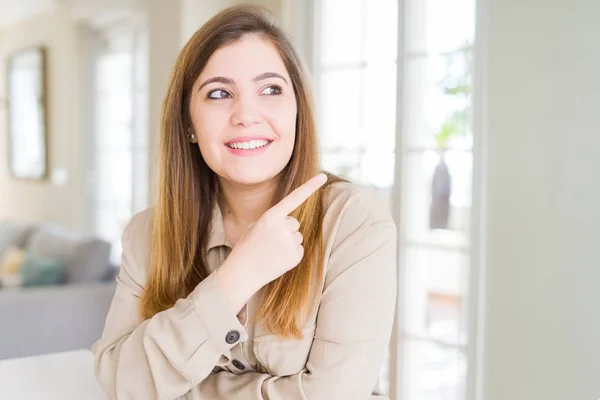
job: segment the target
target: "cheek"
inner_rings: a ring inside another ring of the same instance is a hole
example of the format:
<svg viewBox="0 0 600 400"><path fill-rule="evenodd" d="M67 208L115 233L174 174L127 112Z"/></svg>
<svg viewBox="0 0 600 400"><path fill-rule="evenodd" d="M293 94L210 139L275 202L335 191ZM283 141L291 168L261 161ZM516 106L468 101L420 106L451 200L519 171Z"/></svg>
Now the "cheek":
<svg viewBox="0 0 600 400"><path fill-rule="evenodd" d="M295 138L297 113L295 105L293 106L279 107L276 109L270 111L270 120L274 130L279 135L282 140L291 141L293 142Z"/></svg>
<svg viewBox="0 0 600 400"><path fill-rule="evenodd" d="M290 152L291 152L294 146L296 138L295 139L296 134L297 124L297 114L295 108L294 109L292 113L291 111L285 122L286 125L285 130L287 134L288 136L289 134Z"/></svg>
<svg viewBox="0 0 600 400"><path fill-rule="evenodd" d="M217 109L209 110L205 109L201 109L192 114L194 129L198 138L199 143L204 144L208 144L212 142L216 142L220 138L223 131L227 127L228 121L228 115Z"/></svg>
<svg viewBox="0 0 600 400"><path fill-rule="evenodd" d="M220 157L221 133L223 129L221 119L217 113L197 113L191 117L194 117L194 128L198 142L197 144L204 159L210 168L214 170L220 163Z"/></svg>

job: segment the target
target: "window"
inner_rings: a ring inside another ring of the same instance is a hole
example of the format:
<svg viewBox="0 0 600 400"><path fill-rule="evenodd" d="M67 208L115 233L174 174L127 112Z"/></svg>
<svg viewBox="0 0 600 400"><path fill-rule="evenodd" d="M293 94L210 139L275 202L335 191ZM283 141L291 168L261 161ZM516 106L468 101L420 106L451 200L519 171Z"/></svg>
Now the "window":
<svg viewBox="0 0 600 400"><path fill-rule="evenodd" d="M317 116L321 140L321 151L324 168L355 182L372 186L389 196L394 182L394 160L396 97L397 0L378 0L375 6L364 0L325 0L317 3L317 46L315 65Z"/></svg>
<svg viewBox="0 0 600 400"><path fill-rule="evenodd" d="M475 7L474 0L407 0L404 5L404 40L403 111L400 117L402 138L401 223L400 265L403 271L401 336L402 372L399 383L401 399L463 400L466 394L468 311L468 293L470 250L469 230L471 216L473 141L471 104Z"/></svg>
<svg viewBox="0 0 600 400"><path fill-rule="evenodd" d="M313 72L315 76L317 112L324 168L356 182L375 187L390 199L394 191L400 193L398 201L400 220L399 266L401 273L399 292L400 340L392 349L399 348L398 360L389 359L397 364L401 376L390 376L391 370L385 366L377 390L403 400L463 400L466 392L466 354L468 318L468 292L470 249L469 231L471 215L472 146L473 142L471 103L475 6L474 0L323 0L315 3L315 46ZM402 80L402 111L397 111L397 85ZM396 151L396 142L403 147ZM395 170L402 172L395 178Z"/></svg>
<svg viewBox="0 0 600 400"><path fill-rule="evenodd" d="M124 227L134 213L146 207L148 200L148 134L147 91L148 91L146 38L143 30L137 29L135 25L127 23L120 23L109 27L90 32L90 43L93 43L92 61L90 70L92 99L91 116L93 137L89 151L91 155L91 204L92 225L96 234L112 243L111 261L117 266L120 262L122 249L120 239Z"/></svg>
<svg viewBox="0 0 600 400"><path fill-rule="evenodd" d="M315 3L316 34L314 64L317 112L317 120L321 142L321 154L324 169L348 179L356 183L373 187L391 202L395 168L395 147L398 16L397 0L379 0L375 3L364 0L324 0ZM389 385L389 362L386 362L381 372L381 378L375 390L380 393L387 393Z"/></svg>

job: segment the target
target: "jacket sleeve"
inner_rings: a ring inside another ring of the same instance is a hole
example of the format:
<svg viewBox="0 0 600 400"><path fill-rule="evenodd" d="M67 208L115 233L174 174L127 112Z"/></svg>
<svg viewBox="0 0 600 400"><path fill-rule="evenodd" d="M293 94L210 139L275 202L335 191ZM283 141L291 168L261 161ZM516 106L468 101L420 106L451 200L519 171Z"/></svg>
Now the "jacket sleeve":
<svg viewBox="0 0 600 400"><path fill-rule="evenodd" d="M391 334L395 309L397 288L396 257L396 228L383 202L366 199L362 197L347 208L339 226L335 246L329 259L327 273L316 324L315 336L305 369L300 373L289 376L274 376L253 372L237 375L227 371L222 371L211 375L191 391L203 399L284 400L328 400L332 399L365 400L370 398L386 355Z"/></svg>
<svg viewBox="0 0 600 400"><path fill-rule="evenodd" d="M185 394L209 375L215 366L224 364L230 356L230 349L239 342L247 340L248 336L219 286L214 273L200 283L188 297L178 300L174 306L144 321L140 314L140 299L143 293L148 268L147 261L151 243L143 237L149 237L150 226L147 215L137 214L125 229L122 236L123 256L115 294L106 321L102 337L93 345L92 350L95 355L95 371L98 382L110 399L159 399L172 400Z"/></svg>

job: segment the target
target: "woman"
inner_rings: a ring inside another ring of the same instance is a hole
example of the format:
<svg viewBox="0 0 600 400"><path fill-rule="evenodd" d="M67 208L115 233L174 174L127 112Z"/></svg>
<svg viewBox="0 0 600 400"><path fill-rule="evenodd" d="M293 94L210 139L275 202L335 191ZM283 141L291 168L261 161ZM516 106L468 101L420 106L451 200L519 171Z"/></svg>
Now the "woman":
<svg viewBox="0 0 600 400"><path fill-rule="evenodd" d="M97 379L109 397L120 399L329 399L370 399L390 340L396 298L395 227L384 202L374 192L319 173L317 141L309 88L298 58L286 37L261 7L236 6L214 16L189 40L176 61L164 105L161 134L159 193L155 208L136 214L122 233L123 260L116 290L102 338L93 346Z"/></svg>

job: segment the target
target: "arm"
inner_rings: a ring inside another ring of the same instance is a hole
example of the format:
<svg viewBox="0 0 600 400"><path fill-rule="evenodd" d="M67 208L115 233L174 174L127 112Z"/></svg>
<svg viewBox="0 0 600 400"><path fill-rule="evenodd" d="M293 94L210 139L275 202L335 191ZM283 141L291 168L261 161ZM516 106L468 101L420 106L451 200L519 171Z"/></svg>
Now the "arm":
<svg viewBox="0 0 600 400"><path fill-rule="evenodd" d="M191 391L203 398L212 399L276 400L367 399L374 388L379 370L384 360L392 329L396 298L396 229L384 203L360 198L347 208L338 230L338 234L329 261L325 285L318 314L315 336L305 370L295 375L282 377L252 372L238 375L225 371L212 374Z"/></svg>
<svg viewBox="0 0 600 400"><path fill-rule="evenodd" d="M209 375L215 365L220 365L222 357L229 357L231 347L247 338L247 334L218 284L214 273L198 285L188 297L177 301L174 307L159 313L144 322L141 318L139 307L144 285L150 241L141 239L151 233L148 215L138 214L125 229L122 237L123 251L122 265L117 281L117 287L106 321L102 338L91 348L95 355L95 371L99 383L110 399L173 399L183 395ZM239 339L228 344L226 337L231 330L239 333Z"/></svg>

